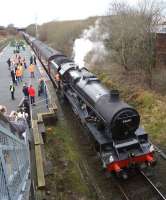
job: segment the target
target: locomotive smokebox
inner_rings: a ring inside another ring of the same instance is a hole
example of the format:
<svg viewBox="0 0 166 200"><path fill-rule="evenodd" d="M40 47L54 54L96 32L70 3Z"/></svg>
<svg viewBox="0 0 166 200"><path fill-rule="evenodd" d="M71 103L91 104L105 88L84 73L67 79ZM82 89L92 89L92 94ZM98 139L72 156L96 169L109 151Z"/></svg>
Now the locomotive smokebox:
<svg viewBox="0 0 166 200"><path fill-rule="evenodd" d="M117 90L111 90L110 93L110 100L111 102L115 102L119 101L119 91Z"/></svg>

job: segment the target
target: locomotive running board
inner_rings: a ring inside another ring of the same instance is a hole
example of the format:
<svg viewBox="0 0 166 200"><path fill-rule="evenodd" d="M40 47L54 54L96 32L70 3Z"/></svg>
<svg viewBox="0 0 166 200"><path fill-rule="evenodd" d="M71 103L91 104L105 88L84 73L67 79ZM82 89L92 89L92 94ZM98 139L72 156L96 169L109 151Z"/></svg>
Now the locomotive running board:
<svg viewBox="0 0 166 200"><path fill-rule="evenodd" d="M100 145L108 144L112 143L112 139L107 137L106 137L98 131L94 125L91 124L93 123L86 123L87 126L93 136Z"/></svg>

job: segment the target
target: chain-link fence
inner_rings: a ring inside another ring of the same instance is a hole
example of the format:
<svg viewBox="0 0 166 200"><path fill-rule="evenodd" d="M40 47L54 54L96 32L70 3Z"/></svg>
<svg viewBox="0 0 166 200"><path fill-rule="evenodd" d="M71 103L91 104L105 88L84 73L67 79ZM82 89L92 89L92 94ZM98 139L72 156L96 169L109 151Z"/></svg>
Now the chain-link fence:
<svg viewBox="0 0 166 200"><path fill-rule="evenodd" d="M4 121L1 115L0 120L0 200L16 200L21 199L20 197L23 192L25 188L26 180L28 179L30 166L28 144L22 139L16 136L16 132L12 129L12 125L6 120Z"/></svg>

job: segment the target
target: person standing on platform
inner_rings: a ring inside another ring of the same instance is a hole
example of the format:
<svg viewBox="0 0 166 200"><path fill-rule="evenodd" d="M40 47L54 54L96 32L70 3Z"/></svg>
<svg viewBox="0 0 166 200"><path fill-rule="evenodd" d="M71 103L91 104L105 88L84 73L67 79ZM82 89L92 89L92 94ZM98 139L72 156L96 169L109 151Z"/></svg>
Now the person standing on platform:
<svg viewBox="0 0 166 200"><path fill-rule="evenodd" d="M30 59L30 65L33 64L33 56L31 56Z"/></svg>
<svg viewBox="0 0 166 200"><path fill-rule="evenodd" d="M13 101L15 98L14 96L15 88L12 82L10 83L10 87L11 97Z"/></svg>
<svg viewBox="0 0 166 200"><path fill-rule="evenodd" d="M16 84L17 85L15 73L15 69L13 65L13 63L10 68L10 71L13 84Z"/></svg>
<svg viewBox="0 0 166 200"><path fill-rule="evenodd" d="M12 68L11 71L11 75L13 84L16 84L17 85L15 73L14 68Z"/></svg>
<svg viewBox="0 0 166 200"><path fill-rule="evenodd" d="M28 88L26 83L24 83L22 91L24 95L24 96L28 98L29 96Z"/></svg>
<svg viewBox="0 0 166 200"><path fill-rule="evenodd" d="M36 59L36 57L34 53L30 58L30 65L33 64L37 65L35 64L37 64Z"/></svg>
<svg viewBox="0 0 166 200"><path fill-rule="evenodd" d="M19 63L17 68L20 70L21 74L21 81L23 78L23 67L22 63Z"/></svg>
<svg viewBox="0 0 166 200"><path fill-rule="evenodd" d="M35 66L37 64L36 60L36 56L34 54L33 59Z"/></svg>
<svg viewBox="0 0 166 200"><path fill-rule="evenodd" d="M34 71L35 73L35 68L34 64L31 64L28 69L30 73L30 77L33 78L35 78Z"/></svg>
<svg viewBox="0 0 166 200"><path fill-rule="evenodd" d="M25 69L27 69L27 67L26 60L23 64Z"/></svg>
<svg viewBox="0 0 166 200"><path fill-rule="evenodd" d="M16 77L18 84L21 80L22 82L22 74L21 70L17 67L16 73Z"/></svg>
<svg viewBox="0 0 166 200"><path fill-rule="evenodd" d="M41 94L44 94L44 88L45 84L43 78L41 78L40 80L39 78L38 89L38 96L41 96Z"/></svg>
<svg viewBox="0 0 166 200"><path fill-rule="evenodd" d="M30 101L32 105L35 105L35 92L36 94L35 89L31 84L29 88L28 87L28 92L30 97Z"/></svg>
<svg viewBox="0 0 166 200"><path fill-rule="evenodd" d="M7 61L8 67L9 70L11 66L11 60L10 57Z"/></svg>
<svg viewBox="0 0 166 200"><path fill-rule="evenodd" d="M22 66L24 66L25 70L27 68L26 61L24 57L22 60Z"/></svg>

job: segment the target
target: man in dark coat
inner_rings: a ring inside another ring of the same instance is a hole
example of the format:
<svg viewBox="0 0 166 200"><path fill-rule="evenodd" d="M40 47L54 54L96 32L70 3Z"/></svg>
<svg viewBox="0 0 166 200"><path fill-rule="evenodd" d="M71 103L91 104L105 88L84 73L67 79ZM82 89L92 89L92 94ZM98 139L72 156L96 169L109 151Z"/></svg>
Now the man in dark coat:
<svg viewBox="0 0 166 200"><path fill-rule="evenodd" d="M11 69L11 74L12 82L16 84L17 84L16 80L15 73L14 69Z"/></svg>
<svg viewBox="0 0 166 200"><path fill-rule="evenodd" d="M10 57L7 61L8 67L10 70L11 62Z"/></svg>
<svg viewBox="0 0 166 200"><path fill-rule="evenodd" d="M34 54L33 59L35 66L37 64L36 60L36 56Z"/></svg>
<svg viewBox="0 0 166 200"><path fill-rule="evenodd" d="M28 97L29 95L27 84L25 83L23 86L22 92L23 92L25 97Z"/></svg>
<svg viewBox="0 0 166 200"><path fill-rule="evenodd" d="M30 59L30 65L33 64L33 56L31 56Z"/></svg>
<svg viewBox="0 0 166 200"><path fill-rule="evenodd" d="M13 101L15 98L14 96L15 88L12 82L10 83L10 87L11 97Z"/></svg>

